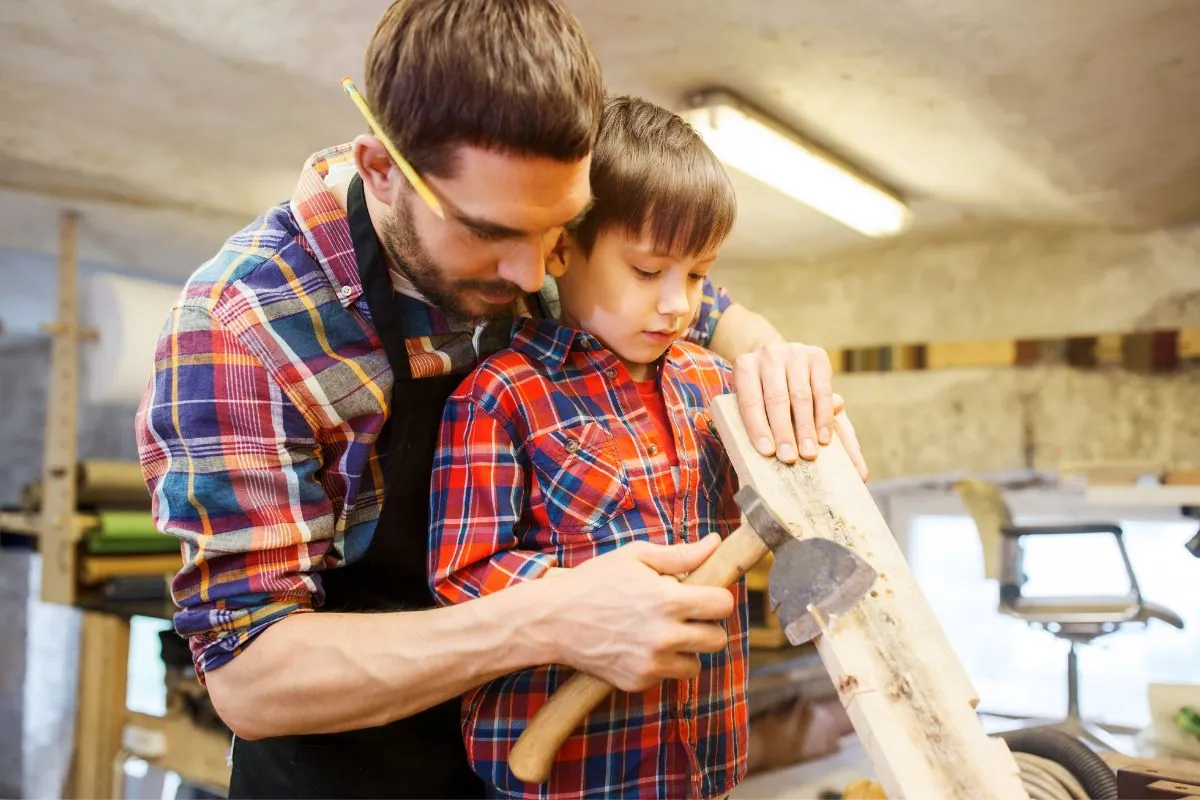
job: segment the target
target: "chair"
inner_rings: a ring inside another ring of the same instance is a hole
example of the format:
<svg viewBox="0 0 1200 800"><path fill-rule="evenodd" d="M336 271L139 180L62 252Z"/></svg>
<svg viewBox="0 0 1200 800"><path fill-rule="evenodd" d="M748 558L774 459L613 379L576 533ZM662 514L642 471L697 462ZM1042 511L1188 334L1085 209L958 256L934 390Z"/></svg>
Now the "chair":
<svg viewBox="0 0 1200 800"><path fill-rule="evenodd" d="M1059 723L1034 727L1059 729L1096 747L1119 751L1119 747L1108 732L1082 719L1079 713L1078 670L1076 648L1127 625L1146 625L1154 618L1182 630L1184 621L1174 611L1143 600L1124 542L1122 528L1112 523L1090 523L1063 525L1016 526L998 485L981 480L961 480L954 486L978 529L983 547L986 578L999 581L999 610L1068 641L1070 646L1067 666L1068 698L1067 717ZM1027 536L1087 534L1108 533L1115 538L1129 580L1129 591L1123 595L1082 597L1031 597L1022 593L1026 578L1023 569L1022 538Z"/></svg>

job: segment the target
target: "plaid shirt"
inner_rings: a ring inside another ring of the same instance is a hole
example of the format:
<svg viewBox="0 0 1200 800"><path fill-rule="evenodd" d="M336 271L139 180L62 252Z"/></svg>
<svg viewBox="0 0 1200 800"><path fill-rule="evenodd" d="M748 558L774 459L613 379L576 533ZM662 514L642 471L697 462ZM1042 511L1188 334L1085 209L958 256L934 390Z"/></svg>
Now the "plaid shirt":
<svg viewBox="0 0 1200 800"><path fill-rule="evenodd" d="M198 674L225 664L268 626L292 613L311 611L322 602L321 572L355 561L369 547L384 498L374 444L389 411L393 376L367 311L346 215L329 186L347 182L355 169L349 144L314 154L304 167L293 195L228 240L217 255L190 277L157 343L153 378L137 414L136 432L143 471L150 489L158 528L182 541L183 566L172 584L177 632L189 637ZM439 310L407 296L402 318L413 376L426 377L470 370L481 356L509 345L511 324L496 322L481 332L452 324ZM704 304L688 336L705 344L730 299L724 292L706 284Z"/></svg>
<svg viewBox="0 0 1200 800"><path fill-rule="evenodd" d="M707 410L713 398L729 390L730 368L709 352L689 343L673 345L664 360L661 383L682 469L676 491L668 457L657 444L653 422L627 369L592 336L547 321L528 320L517 332L511 349L489 358L448 400L434 469L431 505L430 583L442 602L460 603L542 575L552 566L571 568L629 542L642 540L665 544L696 540L715 530L727 536L740 516L733 498L736 480ZM735 587L739 612L727 623L728 649L701 657L702 671L696 679L668 682L640 694L614 693L565 744L546 785L521 784L507 768L508 754L527 723L571 670L555 665L524 670L493 681L469 693L464 700L464 732L472 768L504 795L533 798L595 796L715 797L728 793L744 774L747 743L747 612L743 582Z"/></svg>

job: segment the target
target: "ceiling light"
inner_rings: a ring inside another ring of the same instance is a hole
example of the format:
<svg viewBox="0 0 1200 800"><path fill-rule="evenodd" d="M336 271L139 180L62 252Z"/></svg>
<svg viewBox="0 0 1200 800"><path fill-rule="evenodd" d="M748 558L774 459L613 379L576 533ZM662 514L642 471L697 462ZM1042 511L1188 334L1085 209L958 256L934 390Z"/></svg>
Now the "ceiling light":
<svg viewBox="0 0 1200 800"><path fill-rule="evenodd" d="M880 237L898 234L907 227L911 216L908 208L894 193L815 145L790 132L725 92L704 92L693 97L689 109L681 114L701 135L720 160L868 236Z"/></svg>

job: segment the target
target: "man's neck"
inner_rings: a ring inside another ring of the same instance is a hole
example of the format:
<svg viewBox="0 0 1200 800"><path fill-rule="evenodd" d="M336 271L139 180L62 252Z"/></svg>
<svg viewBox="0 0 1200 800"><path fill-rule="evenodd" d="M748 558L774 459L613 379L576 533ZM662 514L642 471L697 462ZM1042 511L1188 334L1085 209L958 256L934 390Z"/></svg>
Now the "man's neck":
<svg viewBox="0 0 1200 800"><path fill-rule="evenodd" d="M382 246L381 228L378 221L382 214L382 205L364 188L364 198L376 237L380 242L380 252L387 266L390 280L395 290L400 293L428 304L428 301L397 268L387 249ZM348 192L350 183L357 172L351 171L332 182L327 184L330 191L341 208L346 211L348 207Z"/></svg>

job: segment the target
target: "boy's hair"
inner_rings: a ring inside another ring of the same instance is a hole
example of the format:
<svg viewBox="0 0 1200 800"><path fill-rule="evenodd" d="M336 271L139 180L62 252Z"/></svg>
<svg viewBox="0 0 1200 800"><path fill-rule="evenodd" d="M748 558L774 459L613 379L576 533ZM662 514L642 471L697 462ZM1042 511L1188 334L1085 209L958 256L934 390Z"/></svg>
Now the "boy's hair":
<svg viewBox="0 0 1200 800"><path fill-rule="evenodd" d="M366 98L382 127L417 171L450 178L454 173L456 148L465 145L524 156L543 156L566 162L582 159L593 149L603 107L603 82L600 66L578 22L560 0L397 0L387 9L376 28L366 53L364 83Z"/></svg>
<svg viewBox="0 0 1200 800"><path fill-rule="evenodd" d="M638 97L617 96L606 99L600 133L593 153L590 173L594 204L586 216L571 232L584 253L589 255L600 233L616 228L633 237L648 235L656 251L677 255L705 254L722 243L731 231L736 217L736 196L727 173L698 133L680 116Z"/></svg>

